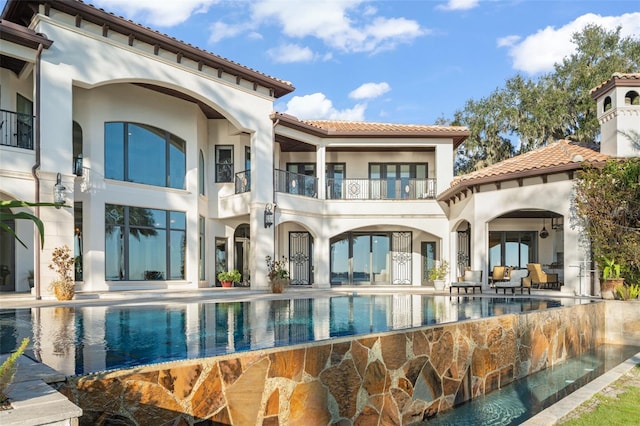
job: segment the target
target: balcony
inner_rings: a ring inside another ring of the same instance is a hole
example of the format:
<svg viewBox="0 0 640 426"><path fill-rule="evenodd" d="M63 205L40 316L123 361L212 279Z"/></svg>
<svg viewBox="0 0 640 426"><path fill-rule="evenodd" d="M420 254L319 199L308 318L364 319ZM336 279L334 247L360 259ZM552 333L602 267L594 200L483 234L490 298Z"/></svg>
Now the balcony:
<svg viewBox="0 0 640 426"><path fill-rule="evenodd" d="M278 192L304 196L313 198L317 198L318 194L317 190L318 186L318 179L315 177L276 169L274 173L275 185L275 191Z"/></svg>
<svg viewBox="0 0 640 426"><path fill-rule="evenodd" d="M436 179L397 178L389 179L347 178L327 179L327 191L326 198L336 200L404 200L435 199L437 191Z"/></svg>
<svg viewBox="0 0 640 426"><path fill-rule="evenodd" d="M437 179L400 178L396 179L341 178L329 178L327 184L326 199L331 200L432 200L436 198L437 192ZM298 195L314 198L318 198L318 181L317 177L279 170L275 170L275 188L276 192ZM235 195L251 191L251 176L250 171L243 171L235 174Z"/></svg>
<svg viewBox="0 0 640 426"><path fill-rule="evenodd" d="M17 113L4 110L0 110L0 146L8 146L32 150L33 148L33 116L26 114Z"/></svg>
<svg viewBox="0 0 640 426"><path fill-rule="evenodd" d="M235 180L234 178L235 186L235 194L239 194L251 191L251 172L248 170L244 170L246 171L239 172L235 174Z"/></svg>

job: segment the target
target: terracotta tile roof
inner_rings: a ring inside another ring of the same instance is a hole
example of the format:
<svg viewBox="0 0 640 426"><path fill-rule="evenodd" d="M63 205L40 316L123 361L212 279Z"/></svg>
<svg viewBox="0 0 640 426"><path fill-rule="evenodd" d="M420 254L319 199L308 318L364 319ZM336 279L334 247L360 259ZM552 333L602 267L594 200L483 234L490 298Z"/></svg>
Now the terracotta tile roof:
<svg viewBox="0 0 640 426"><path fill-rule="evenodd" d="M457 126L423 125L409 124L386 123L368 122L348 121L330 120L300 120L311 125L329 131L344 133L358 132L402 133L407 132L413 133L418 132L423 132L427 133L432 132L455 132L466 131L467 127Z"/></svg>
<svg viewBox="0 0 640 426"><path fill-rule="evenodd" d="M602 93L607 91L611 88L617 85L628 86L640 86L640 73L613 73L610 78L594 88L590 92L593 99L598 98Z"/></svg>
<svg viewBox="0 0 640 426"><path fill-rule="evenodd" d="M384 137L425 138L452 138L455 148L471 135L467 127L457 126L424 125L410 124L386 123L332 120L302 120L287 114L276 112L272 114L272 119L284 126L294 128L323 137L339 137L380 138Z"/></svg>
<svg viewBox="0 0 640 426"><path fill-rule="evenodd" d="M461 190L477 184L497 182L522 177L541 175L554 172L574 170L580 169L583 163L597 163L606 161L611 156L600 153L597 145L576 142L565 140L561 140L540 148L514 157L481 169L467 174L455 177L450 186L438 199L446 199Z"/></svg>

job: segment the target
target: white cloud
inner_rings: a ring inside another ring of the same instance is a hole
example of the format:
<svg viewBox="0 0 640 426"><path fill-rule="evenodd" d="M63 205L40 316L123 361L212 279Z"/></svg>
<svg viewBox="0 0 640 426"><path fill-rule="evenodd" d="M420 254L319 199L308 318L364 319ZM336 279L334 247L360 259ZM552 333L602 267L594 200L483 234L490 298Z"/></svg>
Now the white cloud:
<svg viewBox="0 0 640 426"><path fill-rule="evenodd" d="M364 121L364 115L366 108L366 104L357 104L352 108L348 108L343 110L339 110L334 107L332 101L327 98L324 94L320 92L303 96L295 96L288 101L284 113L292 115L300 119L324 119L337 120Z"/></svg>
<svg viewBox="0 0 640 426"><path fill-rule="evenodd" d="M385 82L379 83L366 83L349 93L349 98L354 99L372 99L378 97L391 90L389 84Z"/></svg>
<svg viewBox="0 0 640 426"><path fill-rule="evenodd" d="M97 6L114 12L134 21L148 23L155 26L168 27L176 25L186 21L191 15L199 13L206 13L209 7L220 0L172 0L168 1L148 0L92 0L91 3Z"/></svg>
<svg viewBox="0 0 640 426"><path fill-rule="evenodd" d="M567 56L575 52L576 46L571 40L574 33L579 32L588 25L593 24L599 25L608 30L614 30L620 25L622 37L640 38L640 12L624 14L620 16L602 16L590 13L581 16L569 23L559 28L547 27L527 37L519 43L509 45L505 44L502 46L510 46L509 55L513 61L513 68L529 74L534 74L552 71L555 63L559 63Z"/></svg>
<svg viewBox="0 0 640 426"><path fill-rule="evenodd" d="M218 42L225 38L234 37L245 33L249 29L249 25L230 25L223 22L218 21L213 23L209 26L210 34L209 38L209 42L214 43ZM250 33L250 37L254 38L259 38L259 35L256 37L256 32Z"/></svg>
<svg viewBox="0 0 640 426"><path fill-rule="evenodd" d="M416 21L404 18L387 18L376 15L377 10L367 5L361 6L363 0L337 0L326 2L306 2L282 0L260 0L252 4L252 15L253 25L272 24L280 25L283 35L292 38L315 37L328 46L346 52L370 52L391 48L400 43L408 42L427 33Z"/></svg>
<svg viewBox="0 0 640 426"><path fill-rule="evenodd" d="M312 50L308 47L295 44L285 44L271 49L267 50L267 55L272 58L275 62L283 63L306 62L314 61L315 56Z"/></svg>
<svg viewBox="0 0 640 426"><path fill-rule="evenodd" d="M516 44L521 38L520 36L516 35L509 35L511 36L507 36L499 38L498 38L497 42L497 46L500 47L510 47Z"/></svg>
<svg viewBox="0 0 640 426"><path fill-rule="evenodd" d="M477 7L479 3L479 0L450 0L444 5L440 5L436 8L443 10L450 10L448 11L457 10L468 10Z"/></svg>

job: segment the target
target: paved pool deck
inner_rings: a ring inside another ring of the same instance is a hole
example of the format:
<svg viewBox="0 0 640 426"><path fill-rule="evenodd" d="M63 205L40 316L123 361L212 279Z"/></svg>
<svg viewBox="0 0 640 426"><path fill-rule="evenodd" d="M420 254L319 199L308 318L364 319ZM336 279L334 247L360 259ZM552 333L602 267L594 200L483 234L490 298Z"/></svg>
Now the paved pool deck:
<svg viewBox="0 0 640 426"><path fill-rule="evenodd" d="M79 292L71 301L60 301L48 296L36 301L35 295L28 293L0 294L0 309L10 309L65 306L103 306L127 304L150 304L168 301L186 303L205 301L242 301L260 298L301 298L319 296L360 293L397 293L398 287L346 287L342 286L322 289L288 288L283 294L273 294L264 290L253 290L249 288L205 288L193 290L175 290L171 289L153 290L136 290L113 292ZM640 363L640 353L637 354L523 423L529 426L538 426L555 424L585 402L608 387L627 373L636 365ZM534 290L531 295L514 295L518 297L572 297L552 290ZM408 293L419 294L450 295L447 293L435 293L432 288L415 287L402 289ZM506 297L502 294L497 295L492 291L481 294L475 293L474 297ZM577 297L575 298L590 299L587 297Z"/></svg>

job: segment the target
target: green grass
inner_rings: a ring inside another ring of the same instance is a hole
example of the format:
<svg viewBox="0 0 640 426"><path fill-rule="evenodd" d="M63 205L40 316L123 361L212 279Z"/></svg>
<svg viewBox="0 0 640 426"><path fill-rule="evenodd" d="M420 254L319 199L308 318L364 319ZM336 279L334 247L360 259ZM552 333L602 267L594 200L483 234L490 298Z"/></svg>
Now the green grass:
<svg viewBox="0 0 640 426"><path fill-rule="evenodd" d="M577 417L566 422L560 423L564 426L575 426L612 425L619 426L640 424L640 387L636 385L629 384L629 380L622 379L619 384L613 385L621 389L621 393L614 397L609 397L597 395L589 401L584 404L578 410L584 409L585 405L590 407L596 405L592 410L588 408ZM636 365L632 373L635 377L640 377L640 365Z"/></svg>

